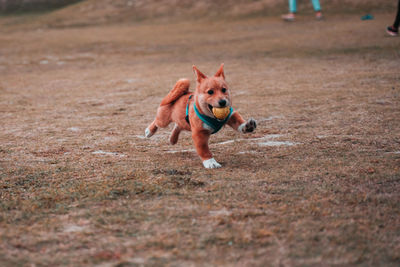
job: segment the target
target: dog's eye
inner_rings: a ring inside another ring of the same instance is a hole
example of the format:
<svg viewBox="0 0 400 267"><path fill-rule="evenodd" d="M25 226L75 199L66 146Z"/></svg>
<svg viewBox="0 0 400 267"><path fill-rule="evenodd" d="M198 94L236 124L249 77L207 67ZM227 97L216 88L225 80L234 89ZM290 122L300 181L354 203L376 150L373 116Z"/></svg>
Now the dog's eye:
<svg viewBox="0 0 400 267"><path fill-rule="evenodd" d="M225 88L223 88L221 89L222 93L224 93L228 90Z"/></svg>
<svg viewBox="0 0 400 267"><path fill-rule="evenodd" d="M206 92L210 95L211 95L215 92L213 90L209 90Z"/></svg>

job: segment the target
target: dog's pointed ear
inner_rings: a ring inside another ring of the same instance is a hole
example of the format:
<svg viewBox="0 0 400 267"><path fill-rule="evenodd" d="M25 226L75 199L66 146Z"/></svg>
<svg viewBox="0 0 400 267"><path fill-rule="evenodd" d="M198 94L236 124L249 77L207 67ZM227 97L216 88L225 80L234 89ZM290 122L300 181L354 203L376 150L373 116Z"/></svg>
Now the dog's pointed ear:
<svg viewBox="0 0 400 267"><path fill-rule="evenodd" d="M194 64L193 66L193 70L197 78L197 82L201 83L200 82L207 78L207 76L205 75L199 70L197 68Z"/></svg>
<svg viewBox="0 0 400 267"><path fill-rule="evenodd" d="M224 63L222 63L220 67L217 72L216 71L215 77L223 77L221 78L225 79L224 68Z"/></svg>

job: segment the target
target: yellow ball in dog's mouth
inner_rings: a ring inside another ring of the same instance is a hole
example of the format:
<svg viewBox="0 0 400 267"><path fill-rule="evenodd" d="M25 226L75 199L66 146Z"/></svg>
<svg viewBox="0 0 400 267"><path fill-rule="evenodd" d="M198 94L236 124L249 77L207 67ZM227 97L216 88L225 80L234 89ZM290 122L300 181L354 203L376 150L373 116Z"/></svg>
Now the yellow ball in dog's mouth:
<svg viewBox="0 0 400 267"><path fill-rule="evenodd" d="M214 115L217 119L222 120L224 119L229 115L230 111L230 107L218 108L214 107L213 106L212 111Z"/></svg>

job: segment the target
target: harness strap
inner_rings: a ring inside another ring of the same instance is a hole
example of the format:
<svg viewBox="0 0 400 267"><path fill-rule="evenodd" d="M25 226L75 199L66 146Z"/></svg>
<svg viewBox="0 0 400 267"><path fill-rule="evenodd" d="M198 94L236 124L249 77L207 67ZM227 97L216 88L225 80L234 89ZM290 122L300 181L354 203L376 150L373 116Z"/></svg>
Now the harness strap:
<svg viewBox="0 0 400 267"><path fill-rule="evenodd" d="M188 102L186 108L186 115L185 119L190 126L189 115L189 109L190 99L191 99L193 95L190 95L188 99Z"/></svg>
<svg viewBox="0 0 400 267"><path fill-rule="evenodd" d="M227 122L230 118L233 112L233 108L231 106L230 108L230 112L228 116L223 120L218 120L218 119L207 116L200 113L197 108L195 104L194 102L194 109L196 114L202 121L213 129L212 135L218 132Z"/></svg>
<svg viewBox="0 0 400 267"><path fill-rule="evenodd" d="M200 120L211 128L213 129L212 135L218 132L227 122L230 118L233 112L233 108L231 106L230 108L230 112L228 116L223 120L220 120L201 114L197 108L195 103L193 103L194 109L196 114L200 119ZM188 102L186 108L186 115L185 119L188 123L190 126L189 115L189 109L190 99L191 99L193 95L191 95L188 100Z"/></svg>

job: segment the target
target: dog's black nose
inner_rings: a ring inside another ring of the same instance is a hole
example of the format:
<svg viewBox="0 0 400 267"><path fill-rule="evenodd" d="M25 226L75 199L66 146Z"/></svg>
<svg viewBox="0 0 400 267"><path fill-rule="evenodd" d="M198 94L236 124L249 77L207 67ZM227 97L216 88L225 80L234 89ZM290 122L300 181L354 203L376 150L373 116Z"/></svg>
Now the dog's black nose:
<svg viewBox="0 0 400 267"><path fill-rule="evenodd" d="M222 100L218 100L220 101L218 102L220 106L221 107L225 107L227 103L227 101L223 99L220 99Z"/></svg>

